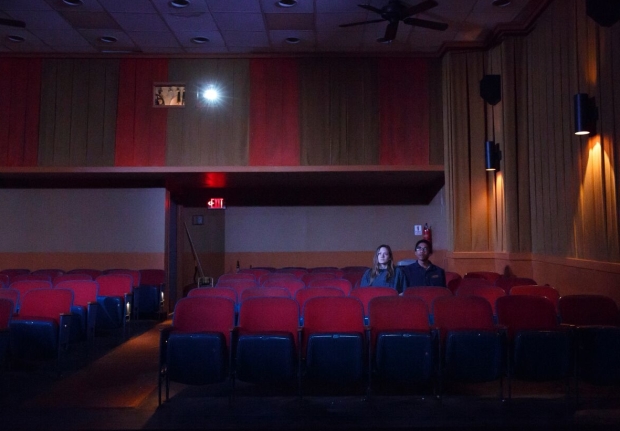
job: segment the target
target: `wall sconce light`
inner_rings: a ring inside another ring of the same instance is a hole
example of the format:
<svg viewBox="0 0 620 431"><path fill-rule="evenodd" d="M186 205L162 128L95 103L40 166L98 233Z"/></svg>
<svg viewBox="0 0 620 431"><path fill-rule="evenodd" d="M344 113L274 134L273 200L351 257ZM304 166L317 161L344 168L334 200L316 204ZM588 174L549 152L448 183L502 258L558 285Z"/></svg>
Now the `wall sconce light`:
<svg viewBox="0 0 620 431"><path fill-rule="evenodd" d="M590 98L587 93L578 93L574 95L575 135L586 135L595 132L596 122L598 119L598 111L593 98Z"/></svg>
<svg viewBox="0 0 620 431"><path fill-rule="evenodd" d="M495 143L494 141L485 141L485 169L488 171L496 171L500 169L500 161L502 158L502 154L499 148L499 143Z"/></svg>

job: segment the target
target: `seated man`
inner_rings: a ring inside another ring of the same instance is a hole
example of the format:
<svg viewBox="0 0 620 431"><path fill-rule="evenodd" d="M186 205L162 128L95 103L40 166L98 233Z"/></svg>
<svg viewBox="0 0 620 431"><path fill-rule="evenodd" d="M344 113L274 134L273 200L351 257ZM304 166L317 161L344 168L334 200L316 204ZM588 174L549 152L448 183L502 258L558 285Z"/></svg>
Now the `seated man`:
<svg viewBox="0 0 620 431"><path fill-rule="evenodd" d="M432 253L432 244L423 238L416 243L415 248L416 262L406 266L402 269L407 282L407 287L418 286L446 286L445 271L431 262L429 258Z"/></svg>

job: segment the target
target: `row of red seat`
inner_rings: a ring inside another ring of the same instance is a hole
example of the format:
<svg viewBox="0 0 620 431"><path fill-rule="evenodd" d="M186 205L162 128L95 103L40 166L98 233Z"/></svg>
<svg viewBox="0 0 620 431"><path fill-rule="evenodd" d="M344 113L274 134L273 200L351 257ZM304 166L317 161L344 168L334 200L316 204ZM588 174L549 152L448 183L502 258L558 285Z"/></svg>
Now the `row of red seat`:
<svg viewBox="0 0 620 431"><path fill-rule="evenodd" d="M481 297L448 295L436 298L429 309L424 301L411 295L377 297L370 300L366 314L362 302L354 297L317 297L308 299L302 307L291 298L273 297L255 297L246 299L241 305L235 327L235 301L224 297L190 297L180 300L175 308L172 326L162 333L160 356L160 396L162 382L176 381L187 384L205 384L229 378L252 382L277 379L322 380L345 384L367 379L369 389L374 378L409 384L428 383L439 379L439 394L442 380L491 381L505 377L530 380L552 380L572 378L574 348L584 337L573 338L571 332L557 322L555 309L548 299L532 296L506 296L498 300L499 327L494 321L490 304ZM595 371L596 376L605 373L620 382L620 365L616 360L615 368ZM618 351L601 349L595 354L613 358ZM584 375L591 375L592 362L582 361ZM616 327L610 334L620 340L620 328ZM429 324L429 313L434 315L434 325ZM364 317L367 313L369 326L364 326Z"/></svg>
<svg viewBox="0 0 620 431"><path fill-rule="evenodd" d="M121 273L131 275L133 282L133 286L148 285L160 285L166 282L164 269L141 269L137 270L127 269L108 269L104 270L90 269L85 268L66 271L59 269L43 269L32 271L25 269L15 269L5 269L0 271L0 287L7 287L15 281L30 280L50 281L55 285L63 281L79 279L82 280L93 280L101 275L115 273Z"/></svg>

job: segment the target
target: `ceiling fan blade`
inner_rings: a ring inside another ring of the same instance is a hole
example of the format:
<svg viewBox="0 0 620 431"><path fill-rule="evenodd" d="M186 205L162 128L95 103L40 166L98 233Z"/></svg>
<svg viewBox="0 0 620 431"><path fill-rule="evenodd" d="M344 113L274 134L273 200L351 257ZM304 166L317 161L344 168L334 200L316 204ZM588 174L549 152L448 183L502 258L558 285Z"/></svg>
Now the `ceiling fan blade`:
<svg viewBox="0 0 620 431"><path fill-rule="evenodd" d="M376 12L374 13L381 14L382 12L381 10L369 5L359 4L358 6L369 11Z"/></svg>
<svg viewBox="0 0 620 431"><path fill-rule="evenodd" d="M17 20L0 18L0 25L8 26L13 27L25 28L26 26L25 22Z"/></svg>
<svg viewBox="0 0 620 431"><path fill-rule="evenodd" d="M414 18L406 18L403 22L408 25L411 25L430 29L435 30L444 31L448 28L448 24L444 23L426 20Z"/></svg>
<svg viewBox="0 0 620 431"><path fill-rule="evenodd" d="M397 33L398 25L399 21L393 21L388 24L384 37L377 39L377 41L382 43L389 42L395 39Z"/></svg>
<svg viewBox="0 0 620 431"><path fill-rule="evenodd" d="M376 23L381 22L386 20L383 19L377 19L373 20L358 22L351 23L339 25L339 27L348 27L352 26L361 25L372 23Z"/></svg>
<svg viewBox="0 0 620 431"><path fill-rule="evenodd" d="M412 15L418 14L437 6L439 4L433 0L427 0L415 5L410 7L403 12L402 17L408 17Z"/></svg>

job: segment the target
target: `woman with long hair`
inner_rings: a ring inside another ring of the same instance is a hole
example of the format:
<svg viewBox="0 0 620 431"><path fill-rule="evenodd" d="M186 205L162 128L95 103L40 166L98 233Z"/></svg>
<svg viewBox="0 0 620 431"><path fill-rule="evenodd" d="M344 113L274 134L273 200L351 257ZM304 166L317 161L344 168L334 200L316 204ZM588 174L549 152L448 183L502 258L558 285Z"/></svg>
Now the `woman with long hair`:
<svg viewBox="0 0 620 431"><path fill-rule="evenodd" d="M360 283L360 287L372 286L385 287L391 287L402 293L406 284L404 276L398 267L394 267L392 251L389 245L382 244L377 248L373 258L373 264L372 268L368 269L363 276Z"/></svg>

